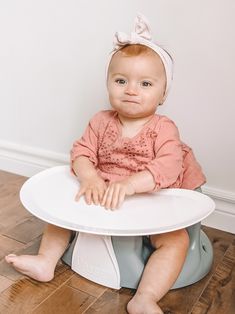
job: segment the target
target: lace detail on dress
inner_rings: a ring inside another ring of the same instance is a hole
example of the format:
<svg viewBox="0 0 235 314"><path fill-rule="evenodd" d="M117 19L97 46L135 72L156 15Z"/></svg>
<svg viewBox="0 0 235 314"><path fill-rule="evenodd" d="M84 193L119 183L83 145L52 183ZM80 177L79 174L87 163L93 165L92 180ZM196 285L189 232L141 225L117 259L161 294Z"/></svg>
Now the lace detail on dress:
<svg viewBox="0 0 235 314"><path fill-rule="evenodd" d="M151 129L147 128L137 136L133 138L121 138L120 135L119 130L116 124L112 124L110 123L107 128L103 136L98 153L98 167L101 171L114 174L121 175L129 175L132 173L140 171L145 169L145 165L154 158L154 143L157 137L157 133Z"/></svg>

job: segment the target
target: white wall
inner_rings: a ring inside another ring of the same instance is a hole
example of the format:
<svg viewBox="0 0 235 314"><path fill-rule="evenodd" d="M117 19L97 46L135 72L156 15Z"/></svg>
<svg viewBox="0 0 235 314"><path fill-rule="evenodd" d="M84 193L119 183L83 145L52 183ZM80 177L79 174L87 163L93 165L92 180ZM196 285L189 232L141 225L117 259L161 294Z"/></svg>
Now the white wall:
<svg viewBox="0 0 235 314"><path fill-rule="evenodd" d="M182 139L192 146L206 174L208 181L204 191L234 205L226 212L235 214L234 204L235 200L235 157L234 138L235 130L234 115L235 94L233 89L235 68L234 56L235 0L200 0L196 1L188 0L127 0L112 1L106 0L93 1L77 0L43 0L39 1L23 0L0 1L0 168L21 174L30 175L46 167L68 162L68 153L73 141L80 136L88 120L95 112L108 106L105 88L105 65L108 53L111 49L113 35L116 30L130 31L137 12L141 12L149 18L155 39L171 52L175 60L175 79L172 90L167 101L159 112L167 115L174 119L181 131Z"/></svg>

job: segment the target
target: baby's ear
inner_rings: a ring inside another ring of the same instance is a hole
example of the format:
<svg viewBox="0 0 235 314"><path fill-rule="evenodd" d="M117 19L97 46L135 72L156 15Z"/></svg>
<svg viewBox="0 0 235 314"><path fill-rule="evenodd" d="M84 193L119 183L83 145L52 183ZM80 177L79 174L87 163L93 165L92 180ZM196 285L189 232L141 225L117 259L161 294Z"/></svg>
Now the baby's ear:
<svg viewBox="0 0 235 314"><path fill-rule="evenodd" d="M159 105L163 105L163 104L165 101L167 97L167 95L165 93L162 99L159 104Z"/></svg>

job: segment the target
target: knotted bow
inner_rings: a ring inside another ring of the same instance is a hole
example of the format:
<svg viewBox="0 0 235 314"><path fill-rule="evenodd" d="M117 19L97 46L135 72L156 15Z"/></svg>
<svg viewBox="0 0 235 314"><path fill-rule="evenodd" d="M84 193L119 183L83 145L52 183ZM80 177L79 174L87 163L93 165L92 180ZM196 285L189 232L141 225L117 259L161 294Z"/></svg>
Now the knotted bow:
<svg viewBox="0 0 235 314"><path fill-rule="evenodd" d="M149 23L148 22L144 16L140 14L139 13L135 19L134 26L134 30L135 31L131 32L130 36L123 32L116 32L114 36L114 50L118 50L119 49L123 46L128 44L132 44L139 43L146 40L151 42L152 37L151 35Z"/></svg>

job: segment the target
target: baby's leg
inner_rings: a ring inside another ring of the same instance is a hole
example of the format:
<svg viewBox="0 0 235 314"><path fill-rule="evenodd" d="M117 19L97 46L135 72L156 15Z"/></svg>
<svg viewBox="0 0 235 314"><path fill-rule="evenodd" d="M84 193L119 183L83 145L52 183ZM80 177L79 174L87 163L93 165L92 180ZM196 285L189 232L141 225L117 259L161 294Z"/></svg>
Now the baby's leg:
<svg viewBox="0 0 235 314"><path fill-rule="evenodd" d="M182 268L186 257L189 244L189 237L186 229L180 230L163 234L149 236L153 247L157 248L150 257L147 263L137 290L135 295L128 304L127 309L130 314L134 314L163 313L157 303L169 290L173 285L177 278Z"/></svg>
<svg viewBox="0 0 235 314"><path fill-rule="evenodd" d="M46 282L52 280L54 276L54 271L57 263L60 258L66 249L70 239L71 231L52 225L48 224L45 229L42 238L38 254L36 255L22 255L18 256L13 254L11 254L5 257L6 262L12 264L15 269L20 272L34 279L39 281Z"/></svg>

